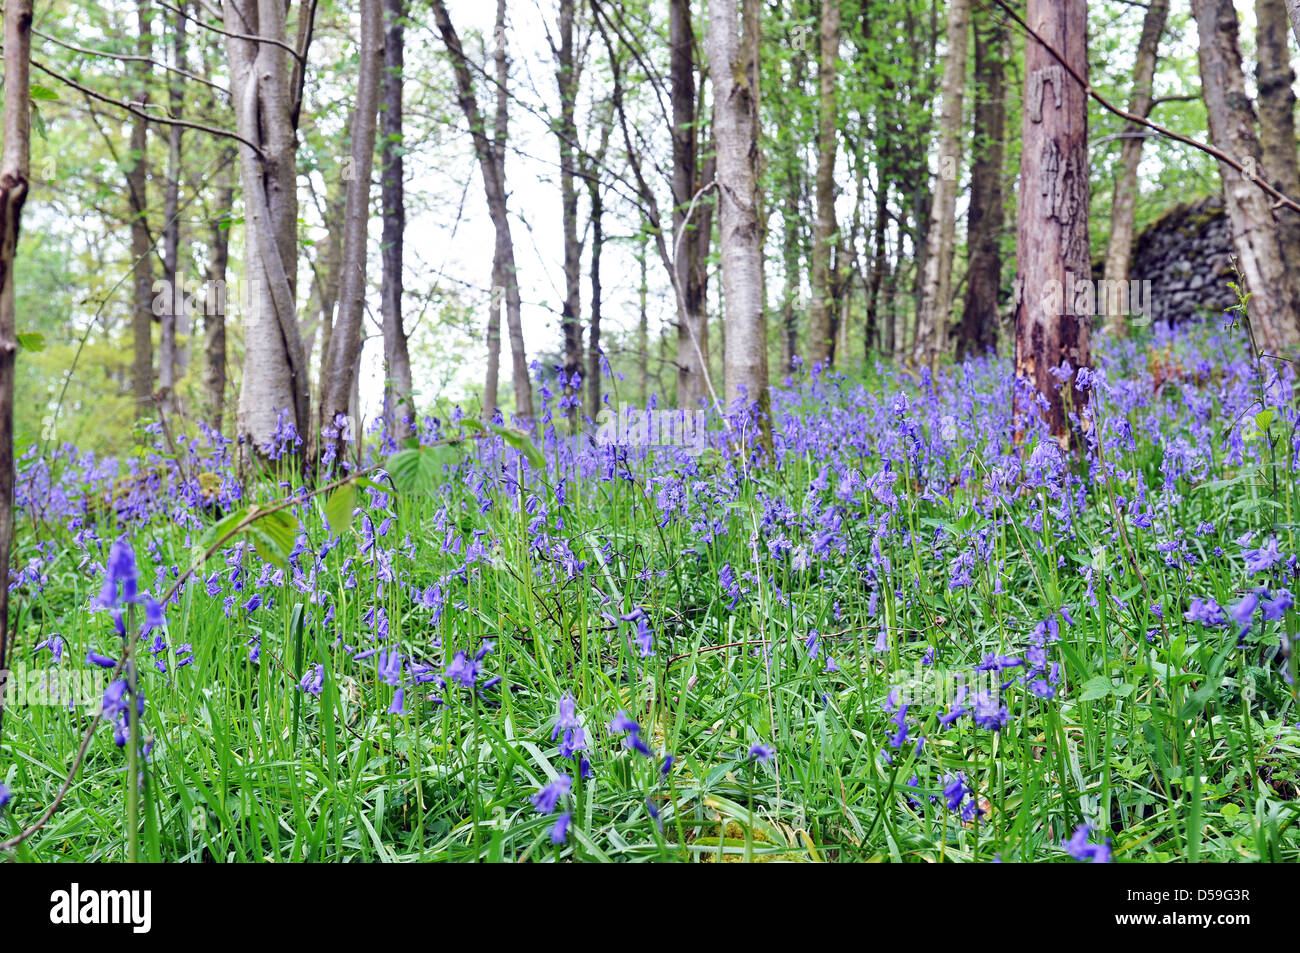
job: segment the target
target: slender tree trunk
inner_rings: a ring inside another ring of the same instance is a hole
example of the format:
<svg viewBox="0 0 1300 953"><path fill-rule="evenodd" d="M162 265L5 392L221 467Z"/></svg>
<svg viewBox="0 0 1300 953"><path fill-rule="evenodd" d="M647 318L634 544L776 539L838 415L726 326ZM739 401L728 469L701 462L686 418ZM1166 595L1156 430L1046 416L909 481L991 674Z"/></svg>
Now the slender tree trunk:
<svg viewBox="0 0 1300 953"><path fill-rule="evenodd" d="M560 116L556 131L559 147L560 188L564 259L565 295L561 318L563 337L565 382L564 392L570 399L567 416L576 420L579 408L573 398L581 399L581 387L572 386L576 375L580 380L583 364L583 339L581 319L581 261L582 245L578 236L578 191L576 183L577 164L575 111L579 77L574 55L575 0L559 0L559 46L555 49L557 86L559 94ZM598 408L591 408L593 415Z"/></svg>
<svg viewBox="0 0 1300 953"><path fill-rule="evenodd" d="M501 341L501 309L506 282L503 264L499 255L494 253L491 291L486 338L488 356L485 380L484 414L487 419L493 419L499 408L499 376ZM509 70L506 51L505 26L505 1L498 0L494 36L495 103L493 137L490 144L493 160L504 169L505 147L508 134Z"/></svg>
<svg viewBox="0 0 1300 953"><path fill-rule="evenodd" d="M590 206L592 242L589 267L591 296L589 326L587 379L588 387L588 414L594 419L601 409L603 351L601 347L602 296L601 263L604 237L603 228L603 218L604 208L598 171L594 169L588 185Z"/></svg>
<svg viewBox="0 0 1300 953"><path fill-rule="evenodd" d="M1254 294L1250 301L1251 318L1259 338L1268 349L1290 357L1299 336L1295 293L1269 197L1249 178L1220 163L1220 169L1239 265L1246 279L1247 290ZM1239 43L1237 14L1231 0L1193 0L1192 7L1198 28L1201 83L1208 116L1211 142L1221 151L1236 158L1247 169L1263 170L1262 154L1255 132L1255 116L1245 89Z"/></svg>
<svg viewBox="0 0 1300 953"><path fill-rule="evenodd" d="M917 324L917 338L913 358L916 363L933 367L948 350L948 326L951 320L952 275L955 246L955 209L962 154L963 99L970 26L970 0L950 0L948 5L947 40L942 92L943 102L939 143L939 166L934 188L927 240L928 244Z"/></svg>
<svg viewBox="0 0 1300 953"><path fill-rule="evenodd" d="M1300 165L1297 161L1294 80L1287 31L1288 20L1283 0L1256 0L1257 83L1259 108L1260 140L1264 173L1272 185L1290 198L1300 199ZM1283 257L1289 262L1300 262L1300 213L1284 208L1275 211L1280 226Z"/></svg>
<svg viewBox="0 0 1300 953"><path fill-rule="evenodd" d="M649 237L646 224L644 221L638 236L637 259L639 273L638 294L638 318L637 343L639 394L639 406L646 407L649 395L649 379L648 366L649 362L648 285L648 251Z"/></svg>
<svg viewBox="0 0 1300 953"><path fill-rule="evenodd" d="M882 285L888 266L887 251L888 200L889 186L882 168L878 173L873 227L874 237L874 250L867 299L867 334L863 359L868 358L873 339L882 353L893 354L893 323L886 314L882 316L880 306Z"/></svg>
<svg viewBox="0 0 1300 953"><path fill-rule="evenodd" d="M1300 44L1300 0L1285 0L1287 11L1297 43Z"/></svg>
<svg viewBox="0 0 1300 953"><path fill-rule="evenodd" d="M431 0L435 20L451 60L457 87L459 104L468 124L483 177L489 212L496 234L494 256L504 283L507 328L511 345L516 414L527 421L533 417L532 389L522 332L521 305L507 206L504 159L504 142L490 143L475 95L468 62L458 35L449 17L444 0ZM498 48L504 45L504 0L498 0L497 25Z"/></svg>
<svg viewBox="0 0 1300 953"><path fill-rule="evenodd" d="M226 316L228 307L226 290L230 231L229 217L232 213L233 197L232 168L236 158L233 150L225 150L221 166L218 171L215 198L217 213L209 224L209 260L207 276L208 298L203 302L204 324L204 415L210 426L217 432L222 432L227 374Z"/></svg>
<svg viewBox="0 0 1300 953"><path fill-rule="evenodd" d="M7 0L3 18L4 48L4 128L3 154L0 158L0 579L7 582L0 587L0 724L2 728L9 666L9 578L14 531L14 474L15 470L13 425L15 362L17 351L15 300L15 265L21 214L29 190L30 156L30 53L33 0Z"/></svg>
<svg viewBox="0 0 1300 953"><path fill-rule="evenodd" d="M177 342L178 327L184 316L184 297L179 266L180 218L178 214L182 163L182 127L171 124L168 128L168 157L167 180L164 193L163 278L168 294L166 304L160 316L159 357L158 380L162 412L170 418L180 404L175 392L181 360ZM185 17L178 13L172 19L173 54L174 66L183 70L185 63ZM184 93L180 75L171 72L168 81L170 119L180 119L184 101ZM179 9L184 10L183 1Z"/></svg>
<svg viewBox="0 0 1300 953"><path fill-rule="evenodd" d="M1088 227L1087 102L1085 92L1042 44L1031 38L1026 40L1015 320L1015 373L1032 391L1016 387L1016 443L1020 443L1040 412L1031 392L1035 389L1049 405L1042 413L1049 432L1063 450L1070 447L1074 436L1069 414L1082 415L1089 394L1071 382L1060 388L1054 374L1064 360L1073 368L1090 365L1091 312L1077 315L1072 293L1074 281L1091 281ZM1025 21L1082 77L1087 78L1086 0L1029 0Z"/></svg>
<svg viewBox="0 0 1300 953"><path fill-rule="evenodd" d="M836 91L836 68L840 39L840 19L839 0L821 0L819 39L817 159L815 192L816 204L811 269L812 298L809 313L808 361L830 365L834 351L833 316L836 306L832 290L831 261L837 237L835 215L835 168L838 134Z"/></svg>
<svg viewBox="0 0 1300 953"><path fill-rule="evenodd" d="M320 334L320 345L317 363L315 390L315 406L319 406L325 380L339 291L342 263L342 239L346 209L346 182L341 167L336 167L333 175L327 180L323 226L326 233L326 239L314 262L312 287L308 304L308 315L312 318L304 339L304 351L309 360L312 355L316 336Z"/></svg>
<svg viewBox="0 0 1300 953"><path fill-rule="evenodd" d="M762 296L762 262L759 238L757 117L758 49L756 0L709 0L709 64L714 93L713 133L716 146L720 233L724 301L725 373L725 401L728 409L756 407L762 421L767 421L768 397L765 324Z"/></svg>
<svg viewBox="0 0 1300 953"><path fill-rule="evenodd" d="M297 319L296 294L298 204L297 200L296 135L291 116L293 99L285 49L277 43L259 42L242 38L255 35L286 43L286 7L280 0L223 0L224 27L229 34L227 44L236 127L243 138L257 144L261 154L241 145L241 175L245 205L246 273L250 311L244 318L245 357L239 402L238 436L245 442L244 452L264 450L272 444L284 412L303 439L310 439L309 376Z"/></svg>
<svg viewBox="0 0 1300 953"><path fill-rule="evenodd" d="M383 211L381 307L385 364L385 411L387 432L399 443L413 434L416 410L413 401L413 383L407 336L402 313L403 279L402 269L405 216L403 151L404 25L407 0L384 0L385 21L381 164L382 168L381 194Z"/></svg>
<svg viewBox="0 0 1300 953"><path fill-rule="evenodd" d="M136 419L150 415L153 390L153 283L152 246L147 217L148 211L147 120L138 114L132 121L131 145L132 165L127 174L128 200L131 217L131 251L133 262L134 307L132 324L133 342L133 385ZM150 6L140 1L137 7L138 33L136 55L147 59L152 56L152 26ZM134 67L136 86L135 98L141 105L142 113L149 99L150 69L147 62L137 61Z"/></svg>
<svg viewBox="0 0 1300 953"><path fill-rule="evenodd" d="M350 175L347 182L338 314L332 333L321 397L319 418L321 429L331 426L339 415L352 416L352 395L357 386L366 290L367 227L380 86L384 65L382 0L361 0L360 63L355 104L351 124Z"/></svg>
<svg viewBox="0 0 1300 953"><path fill-rule="evenodd" d="M982 353L996 347L999 318L999 294L1001 283L1001 237L1004 221L1003 168L1006 112L1005 85L1006 27L996 15L981 10L975 20L975 76L977 95L974 112L974 143L967 241L969 257L965 299L957 344L957 357Z"/></svg>
<svg viewBox="0 0 1300 953"><path fill-rule="evenodd" d="M710 352L707 313L707 276L706 263L712 228L712 208L701 195L696 202L697 193L710 182L711 176L701 175L698 146L702 115L696 99L694 37L689 0L669 0L670 92L672 115L672 190L674 204L672 242L674 282L679 287L677 365L677 401L679 408L696 408L709 394L707 378ZM689 224L686 217L693 200L696 206Z"/></svg>
<svg viewBox="0 0 1300 953"><path fill-rule="evenodd" d="M1121 149L1120 170L1116 179L1111 209L1110 231L1104 274L1107 289L1127 288L1129 263L1133 241L1138 171L1144 141L1142 127L1133 122L1125 125ZM1144 118L1148 116L1152 108L1153 82L1160 41L1168 14L1168 0L1151 0L1146 12L1138 48L1132 96L1127 111ZM1105 293L1103 302L1098 301L1099 313L1105 314L1107 333L1122 336L1126 335L1128 314L1127 295Z"/></svg>

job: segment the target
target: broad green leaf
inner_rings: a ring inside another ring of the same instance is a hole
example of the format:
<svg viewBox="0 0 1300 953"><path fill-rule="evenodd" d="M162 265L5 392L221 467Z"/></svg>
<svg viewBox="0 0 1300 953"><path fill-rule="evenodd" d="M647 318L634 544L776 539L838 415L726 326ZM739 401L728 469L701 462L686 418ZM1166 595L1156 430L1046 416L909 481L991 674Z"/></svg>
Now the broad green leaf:
<svg viewBox="0 0 1300 953"><path fill-rule="evenodd" d="M341 486L332 493L324 505L324 512L331 531L336 534L341 535L347 531L352 524L357 494L356 484L348 482Z"/></svg>
<svg viewBox="0 0 1300 953"><path fill-rule="evenodd" d="M505 442L523 455L535 469L546 470L546 459L527 434L519 430L506 428L498 425L490 425L489 429L502 438Z"/></svg>

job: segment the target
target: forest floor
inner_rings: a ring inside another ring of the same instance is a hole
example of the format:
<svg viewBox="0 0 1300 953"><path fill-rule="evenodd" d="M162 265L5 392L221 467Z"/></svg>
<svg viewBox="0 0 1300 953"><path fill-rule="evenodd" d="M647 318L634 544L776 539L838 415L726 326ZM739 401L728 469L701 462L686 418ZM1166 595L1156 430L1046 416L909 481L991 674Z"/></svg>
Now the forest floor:
<svg viewBox="0 0 1300 953"><path fill-rule="evenodd" d="M1102 344L1087 386L1087 449L1071 456L1037 433L1019 453L1011 444L1013 382L1006 361L979 358L918 379L881 365L862 378L800 374L773 395L774 450L763 454L712 422L707 448L660 435L566 437L552 382L535 436L482 428L456 415L422 422L417 448L368 437L364 458L381 467L315 496L292 474L289 431L266 479L239 487L228 442L208 434L116 459L31 444L20 459L12 689L0 739L1 841L39 819L74 764L74 782L52 819L11 851L16 860L453 860L1118 861L1300 860L1300 740L1296 698L1297 406L1294 373L1252 360L1242 330L1219 321ZM131 758L132 711L138 712L139 757Z"/></svg>

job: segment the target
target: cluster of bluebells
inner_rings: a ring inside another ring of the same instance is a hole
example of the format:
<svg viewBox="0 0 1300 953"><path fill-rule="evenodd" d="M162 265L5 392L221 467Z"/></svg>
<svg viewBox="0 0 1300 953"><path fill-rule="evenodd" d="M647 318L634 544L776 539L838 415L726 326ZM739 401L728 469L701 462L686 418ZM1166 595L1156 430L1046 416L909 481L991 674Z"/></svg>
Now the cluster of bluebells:
<svg viewBox="0 0 1300 953"><path fill-rule="evenodd" d="M1063 845L1068 852L1075 860L1096 863L1109 863L1111 859L1110 841L1107 839L1101 843L1091 843L1090 838L1092 831L1090 825L1085 824L1079 826L1071 837L1064 841Z"/></svg>

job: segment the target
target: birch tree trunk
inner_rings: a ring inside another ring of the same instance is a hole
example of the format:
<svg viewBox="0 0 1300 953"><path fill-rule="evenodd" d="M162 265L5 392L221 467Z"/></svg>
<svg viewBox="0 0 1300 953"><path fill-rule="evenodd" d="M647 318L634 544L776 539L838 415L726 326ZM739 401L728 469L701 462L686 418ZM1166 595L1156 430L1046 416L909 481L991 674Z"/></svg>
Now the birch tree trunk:
<svg viewBox="0 0 1300 953"><path fill-rule="evenodd" d="M1143 127L1129 122L1124 128L1119 173L1116 179L1111 209L1110 231L1104 271L1105 287L1112 289L1127 288L1129 261L1133 242L1138 169L1144 144ZM1159 45L1168 14L1168 0L1151 0L1145 15L1137 53L1132 94L1128 107L1129 113L1146 118L1152 109L1153 79L1157 61ZM1123 337L1127 332L1127 294L1106 294L1098 306L1105 309L1107 333Z"/></svg>
<svg viewBox="0 0 1300 953"><path fill-rule="evenodd" d="M932 198L913 361L933 368L948 348L948 328L951 318L951 284L955 244L955 210L962 155L963 99L970 26L970 0L950 0L948 7L946 53L942 84L942 107L937 175Z"/></svg>
<svg viewBox="0 0 1300 953"><path fill-rule="evenodd" d="M360 59L355 105L351 122L350 170L347 180L338 312L331 338L320 402L319 421L322 430L331 426L339 415L354 416L353 395L357 385L366 289L366 258L368 243L368 218L380 86L384 64L382 0L361 0Z"/></svg>
<svg viewBox="0 0 1300 953"><path fill-rule="evenodd" d="M413 401L413 383L407 336L402 313L403 281L403 248L405 217L403 151L404 29L407 0L383 0L385 18L383 90L383 108L381 115L382 274L381 305L385 367L385 394L384 407L387 433L399 444L413 433L416 410Z"/></svg>
<svg viewBox="0 0 1300 953"><path fill-rule="evenodd" d="M1019 193L1014 367L1017 379L1028 385L1015 388L1015 440L1019 444L1040 412L1033 391L1048 402L1043 414L1048 432L1064 450L1072 445L1074 433L1068 414L1081 414L1089 396L1071 382L1062 387L1053 374L1065 360L1073 369L1090 364L1091 313L1077 314L1072 294L1073 282L1091 280L1088 228L1087 102L1084 90L1040 42L1026 38L1021 180ZM1060 53L1078 76L1087 79L1086 0L1029 0L1025 20L1050 46Z"/></svg>
<svg viewBox="0 0 1300 953"><path fill-rule="evenodd" d="M487 137L485 124L475 96L469 65L457 32L449 17L444 0L430 0L435 20L449 55L457 87L459 105L466 118L483 178L490 216L495 230L494 268L503 281L507 328L511 346L513 378L517 415L525 421L533 417L532 389L521 325L521 304L507 204L503 142L493 144ZM505 0L498 0L497 24L503 24ZM504 26L498 26L498 46L504 45Z"/></svg>
<svg viewBox="0 0 1300 953"><path fill-rule="evenodd" d="M1300 195L1300 165L1297 160L1294 81L1287 30L1288 20L1283 0L1256 0L1257 79L1261 148L1264 173L1272 185L1288 197L1295 199ZM1281 207L1275 214L1280 225L1283 258L1291 262L1300 262L1300 213Z"/></svg>
<svg viewBox="0 0 1300 953"><path fill-rule="evenodd" d="M709 0L709 70L714 93L713 131L716 150L721 257L724 301L725 377L725 404L728 410L757 408L761 420L766 420L768 406L766 338L762 296L763 281L757 205L757 85L758 81L756 0Z"/></svg>
<svg viewBox="0 0 1300 953"><path fill-rule="evenodd" d="M1297 321L1295 293L1283 254L1280 233L1272 211L1270 198L1248 177L1221 163L1220 169L1239 265L1252 296L1249 311L1258 336L1268 350L1290 356L1300 335ZM1192 7L1198 26L1201 84L1208 115L1211 143L1221 151L1236 158L1248 171L1254 169L1256 177L1263 172L1262 152L1255 134L1255 115L1245 91L1237 16L1232 0L1193 0Z"/></svg>
<svg viewBox="0 0 1300 953"><path fill-rule="evenodd" d="M836 304L834 299L831 263L836 237L834 176L838 136L836 84L836 63L840 41L840 17L839 0L822 0L819 33L817 163L815 186L816 205L811 267L812 299L808 317L809 331L808 362L828 366L833 361L834 349L832 317Z"/></svg>
<svg viewBox="0 0 1300 953"><path fill-rule="evenodd" d="M3 15L4 55L4 131L3 154L0 158L0 581L9 579L14 529L14 442L13 425L15 364L17 352L15 301L15 263L21 215L30 185L30 53L33 0L7 0ZM7 656L9 641L9 585L0 586L0 674L0 720L3 716L9 662Z"/></svg>
<svg viewBox="0 0 1300 953"><path fill-rule="evenodd" d="M239 135L258 146L258 151L240 145L241 175L245 205L245 253L248 313L243 316L245 354L238 410L238 436L245 442L244 454L269 448L284 412L304 440L310 438L309 376L297 320L296 285L298 205L296 187L296 137L291 115L292 101L286 49L286 5L280 0L224 0L223 16L227 37L232 99ZM279 43L250 41L242 36L262 36Z"/></svg>
<svg viewBox="0 0 1300 953"><path fill-rule="evenodd" d="M970 203L968 215L967 242L969 259L966 283L966 294L957 342L957 358L981 354L996 347L999 319L999 297L1002 267L1001 240L1004 218L1003 166L1006 117L1006 94L1005 71L1007 39L1006 25L994 14L982 10L976 15L974 29L976 100L974 108L974 137Z"/></svg>

